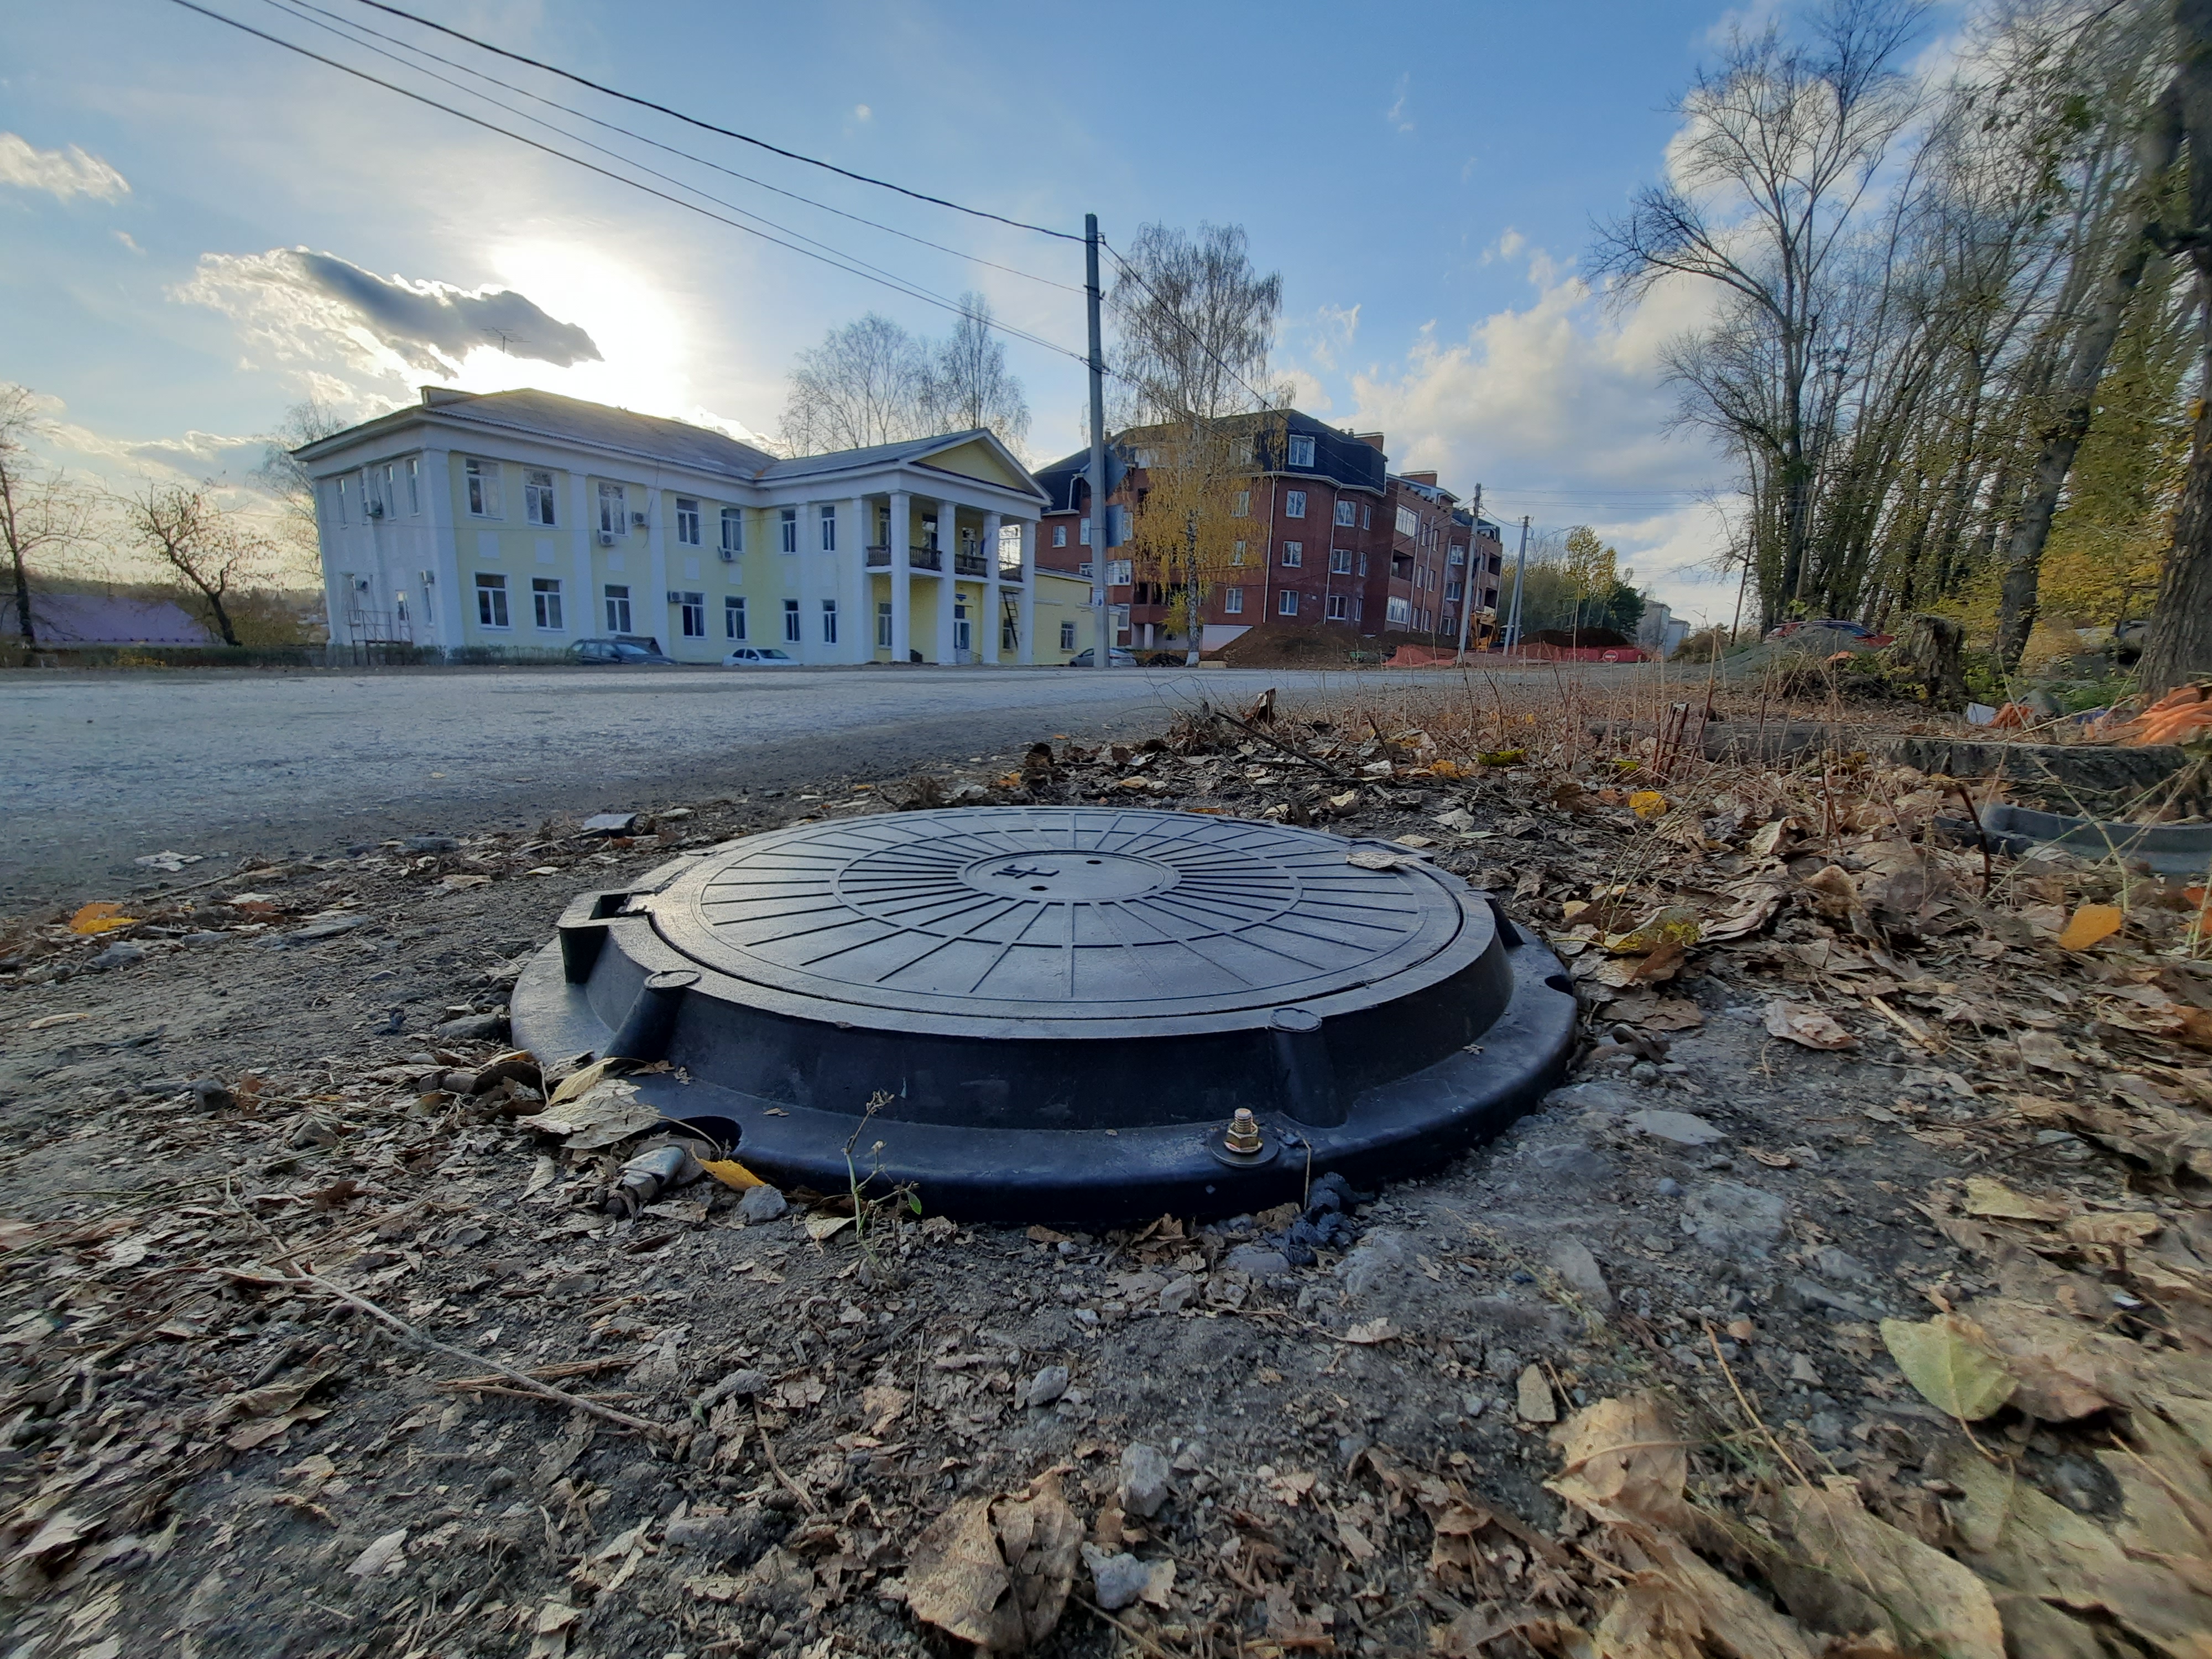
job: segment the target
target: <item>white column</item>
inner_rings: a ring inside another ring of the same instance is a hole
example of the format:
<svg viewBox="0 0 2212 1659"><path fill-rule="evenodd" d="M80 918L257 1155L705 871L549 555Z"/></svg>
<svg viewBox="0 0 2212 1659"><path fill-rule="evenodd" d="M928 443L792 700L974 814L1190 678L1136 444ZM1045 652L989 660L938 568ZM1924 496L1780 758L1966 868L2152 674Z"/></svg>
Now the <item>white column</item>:
<svg viewBox="0 0 2212 1659"><path fill-rule="evenodd" d="M1025 519L1019 521L1021 555L1021 581L1018 602L1017 661L1023 665L1032 665L1035 660L1034 629L1036 578L1036 544L1040 521Z"/></svg>
<svg viewBox="0 0 2212 1659"><path fill-rule="evenodd" d="M908 550L911 537L911 497L904 491L893 491L890 496L890 512L887 539L890 546L889 579L891 614L891 660L901 665L907 663L910 652L911 575Z"/></svg>
<svg viewBox="0 0 2212 1659"><path fill-rule="evenodd" d="M955 564L957 548L957 511L953 502L940 501L938 506L939 568L937 594L935 660L941 665L954 663L954 608L957 586Z"/></svg>
<svg viewBox="0 0 2212 1659"><path fill-rule="evenodd" d="M450 451L441 448L425 450L422 459L425 505L429 521L432 553L428 566L436 575L435 628L437 643L447 649L457 648L464 643L464 606L471 601L461 585L456 534L453 515L453 482Z"/></svg>
<svg viewBox="0 0 2212 1659"><path fill-rule="evenodd" d="M649 631L669 656L676 657L678 641L672 629L678 620L666 603L668 583L660 489L648 486L643 491L647 519L650 588L641 605L633 605L633 626L641 621L652 624Z"/></svg>
<svg viewBox="0 0 2212 1659"><path fill-rule="evenodd" d="M572 640L599 635L603 616L596 587L591 549L596 526L592 515L587 477L581 471L571 473L570 505L574 585L563 613L568 637Z"/></svg>
<svg viewBox="0 0 2212 1659"><path fill-rule="evenodd" d="M845 505L838 568L842 574L840 584L840 648L834 659L855 665L871 660L873 646L872 585L868 573L866 549L872 532L866 497L854 497Z"/></svg>
<svg viewBox="0 0 2212 1659"><path fill-rule="evenodd" d="M980 660L994 666L1000 662L1001 591L999 572L999 541L1002 517L995 513L987 513L983 520L982 542L986 567L984 607L986 613Z"/></svg>
<svg viewBox="0 0 2212 1659"><path fill-rule="evenodd" d="M818 624L819 574L821 559L819 503L809 500L799 504L797 563L798 595L799 605L799 640L788 647L801 662L811 663L823 660Z"/></svg>

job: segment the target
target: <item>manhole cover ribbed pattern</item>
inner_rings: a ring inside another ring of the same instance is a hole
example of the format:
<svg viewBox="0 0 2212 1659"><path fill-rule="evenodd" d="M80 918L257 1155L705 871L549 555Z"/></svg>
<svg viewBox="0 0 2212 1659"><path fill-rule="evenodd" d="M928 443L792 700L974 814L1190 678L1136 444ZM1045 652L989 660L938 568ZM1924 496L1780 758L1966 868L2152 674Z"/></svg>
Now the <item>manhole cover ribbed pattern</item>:
<svg viewBox="0 0 2212 1659"><path fill-rule="evenodd" d="M1414 974L1475 928L1487 932L1489 918L1416 864L1376 871L1350 865L1342 837L1269 823L1107 807L966 809L877 817L765 834L706 857L648 902L656 930L669 945L708 969L798 995L881 1009L1079 1020L1224 1012L1334 995Z"/></svg>

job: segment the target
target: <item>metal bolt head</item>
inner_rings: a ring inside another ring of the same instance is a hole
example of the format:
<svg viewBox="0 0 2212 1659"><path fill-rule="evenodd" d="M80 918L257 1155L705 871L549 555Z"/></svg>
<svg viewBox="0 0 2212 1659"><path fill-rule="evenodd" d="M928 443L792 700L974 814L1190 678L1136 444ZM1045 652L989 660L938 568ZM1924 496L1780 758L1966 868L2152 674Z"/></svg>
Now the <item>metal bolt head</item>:
<svg viewBox="0 0 2212 1659"><path fill-rule="evenodd" d="M1229 1151L1241 1154L1255 1153L1261 1150L1262 1143L1259 1128L1249 1109L1237 1109L1224 1135L1224 1144Z"/></svg>

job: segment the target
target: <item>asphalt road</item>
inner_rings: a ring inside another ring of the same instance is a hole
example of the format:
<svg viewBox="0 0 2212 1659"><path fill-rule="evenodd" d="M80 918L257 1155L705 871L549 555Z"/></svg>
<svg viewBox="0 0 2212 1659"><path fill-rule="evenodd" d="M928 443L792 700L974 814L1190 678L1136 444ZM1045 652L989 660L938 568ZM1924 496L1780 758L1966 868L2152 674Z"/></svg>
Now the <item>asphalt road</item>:
<svg viewBox="0 0 2212 1659"><path fill-rule="evenodd" d="M1204 695L1224 704L1275 684L1287 699L1329 696L1332 687L1412 685L1432 676L1234 671L867 668L848 670L490 670L345 673L148 672L80 674L29 672L0 676L0 748L9 771L0 807L0 907L112 894L149 878L131 859L167 849L217 857L313 854L404 834L513 829L554 815L628 809L828 781L896 778L923 762L1011 754L1039 738L1149 732Z"/></svg>

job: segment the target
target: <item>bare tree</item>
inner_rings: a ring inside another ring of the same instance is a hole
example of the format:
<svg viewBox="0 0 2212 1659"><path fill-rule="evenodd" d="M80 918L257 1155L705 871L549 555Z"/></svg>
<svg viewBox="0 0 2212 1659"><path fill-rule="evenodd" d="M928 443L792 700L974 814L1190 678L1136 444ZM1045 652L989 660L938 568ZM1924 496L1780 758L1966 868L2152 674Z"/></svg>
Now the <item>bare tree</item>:
<svg viewBox="0 0 2212 1659"><path fill-rule="evenodd" d="M14 586L12 611L16 630L26 646L37 643L32 604L34 577L33 562L46 565L71 553L82 544L94 514L92 497L58 470L48 470L38 464L29 445L43 428L32 394L25 386L0 385L0 545L4 547Z"/></svg>
<svg viewBox="0 0 2212 1659"><path fill-rule="evenodd" d="M828 333L821 345L802 351L791 376L781 436L792 453L805 453L864 447L926 434L930 362L926 345L894 321L874 313Z"/></svg>
<svg viewBox="0 0 2212 1659"><path fill-rule="evenodd" d="M348 422L336 408L312 392L306 399L289 406L264 442L264 459L251 474L256 483L278 499L288 514L303 526L311 543L315 533L315 499L313 481L292 452L346 428Z"/></svg>
<svg viewBox="0 0 2212 1659"><path fill-rule="evenodd" d="M1640 298L1664 276L1679 274L1717 284L1735 298L1771 356L1771 405L1760 423L1775 452L1781 539L1780 591L1794 597L1802 583L1812 514L1813 382L1832 337L1855 214L1874 185L1893 141L1916 113L1915 89L1896 64L1927 9L1926 0L1841 0L1815 19L1808 45L1787 44L1773 26L1756 35L1733 34L1717 68L1701 71L1676 108L1685 125L1672 155L1674 178L1638 191L1626 216L1600 228L1595 265L1623 300Z"/></svg>
<svg viewBox="0 0 2212 1659"><path fill-rule="evenodd" d="M276 552L270 544L210 499L205 492L179 485L149 486L123 506L128 529L140 550L167 571L190 601L197 604L227 646L240 645L230 607L246 591L270 571Z"/></svg>
<svg viewBox="0 0 2212 1659"><path fill-rule="evenodd" d="M1281 307L1280 273L1260 274L1253 266L1243 227L1200 225L1195 239L1176 228L1147 223L1140 228L1108 297L1118 338L1112 367L1133 389L1133 419L1147 424L1194 417L1206 422L1257 410L1272 400L1265 384Z"/></svg>
<svg viewBox="0 0 2212 1659"><path fill-rule="evenodd" d="M1031 419L1021 384L1007 369L1004 344L992 327L993 313L987 298L978 291L963 294L961 315L951 337L936 346L923 392L928 425L951 430L987 429L1018 453Z"/></svg>

